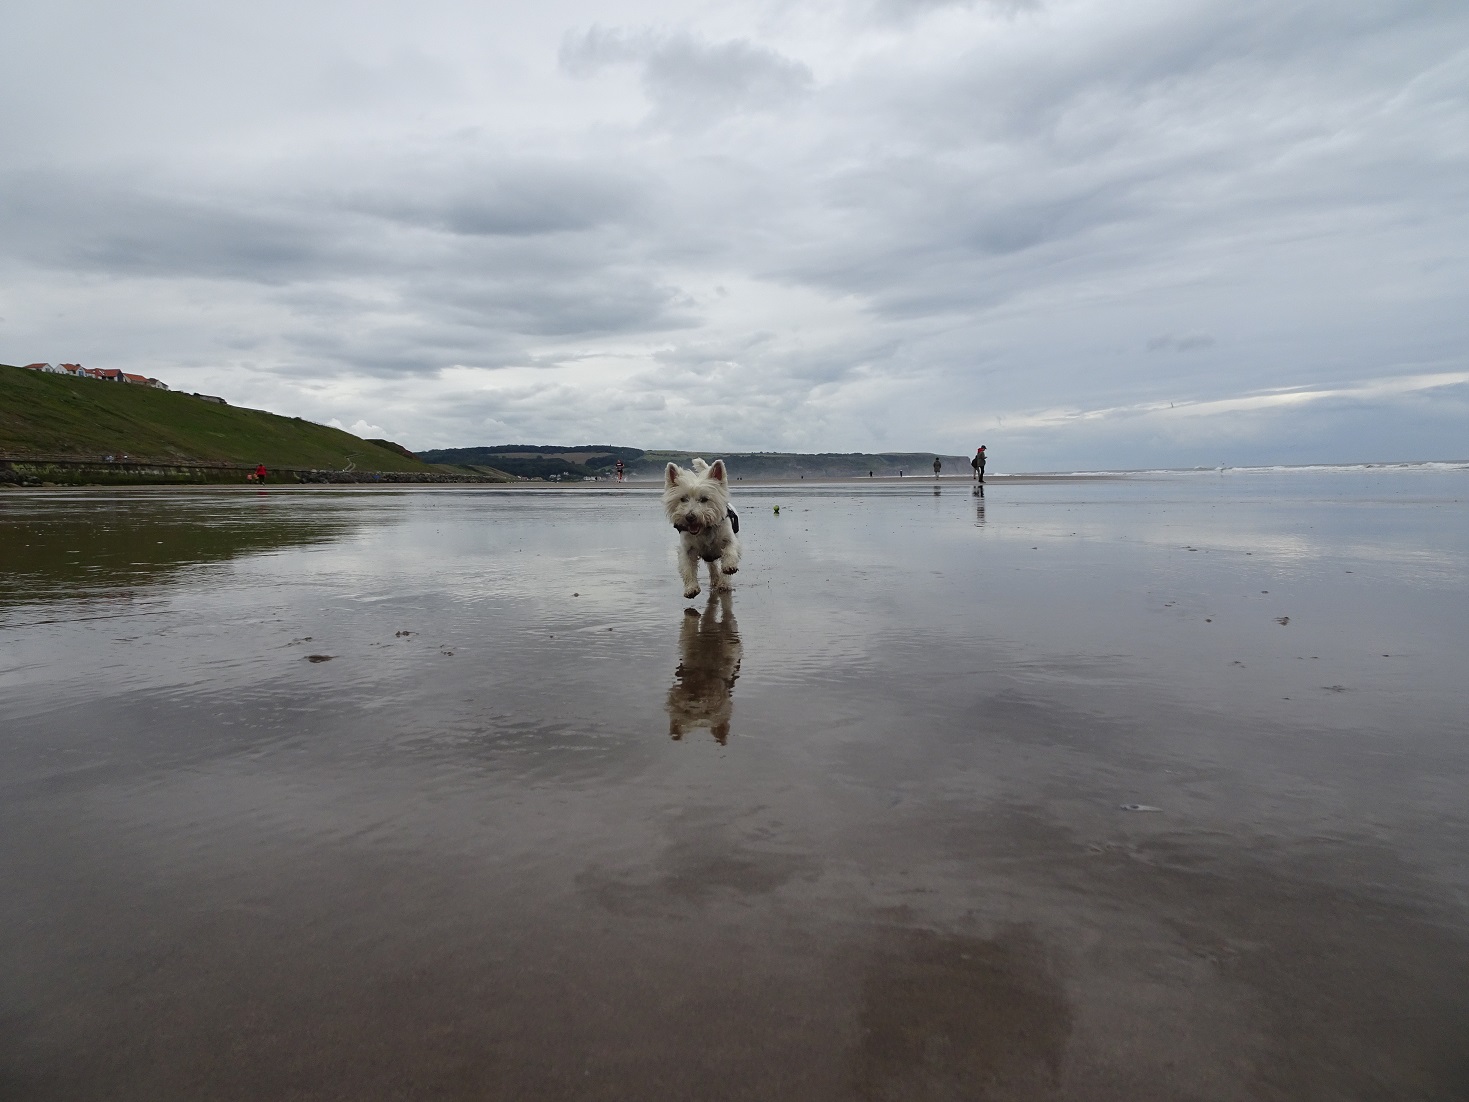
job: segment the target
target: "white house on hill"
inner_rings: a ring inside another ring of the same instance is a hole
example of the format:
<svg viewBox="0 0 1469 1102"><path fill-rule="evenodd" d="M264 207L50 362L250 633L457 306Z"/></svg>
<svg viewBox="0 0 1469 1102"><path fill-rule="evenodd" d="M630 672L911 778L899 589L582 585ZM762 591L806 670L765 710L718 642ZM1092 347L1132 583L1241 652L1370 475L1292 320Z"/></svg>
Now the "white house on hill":
<svg viewBox="0 0 1469 1102"><path fill-rule="evenodd" d="M34 363L23 366L27 369L57 374L64 374L79 378L88 378L137 385L142 385L163 390L171 389L166 384L155 378L113 369L89 369L77 364L63 363L65 364Z"/></svg>

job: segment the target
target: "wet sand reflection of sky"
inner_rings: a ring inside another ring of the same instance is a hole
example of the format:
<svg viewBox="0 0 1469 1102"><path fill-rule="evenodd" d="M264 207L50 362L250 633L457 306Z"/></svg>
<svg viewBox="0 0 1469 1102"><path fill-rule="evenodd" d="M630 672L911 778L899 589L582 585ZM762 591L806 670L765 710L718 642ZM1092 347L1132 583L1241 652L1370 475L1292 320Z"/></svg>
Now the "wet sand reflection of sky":
<svg viewBox="0 0 1469 1102"><path fill-rule="evenodd" d="M1462 1098L1469 953L1462 624L1469 609L1469 522L1457 482L1287 481L1282 487L1177 481L985 487L928 480L897 488L738 486L747 554L733 594L684 602L656 492L192 495L10 495L0 498L2 546L40 530L90 549L96 572L24 560L0 598L0 914L16 966L0 974L10 1036L0 1080L17 1097L939 1098L1340 1098L1374 1082L1387 1097Z"/></svg>

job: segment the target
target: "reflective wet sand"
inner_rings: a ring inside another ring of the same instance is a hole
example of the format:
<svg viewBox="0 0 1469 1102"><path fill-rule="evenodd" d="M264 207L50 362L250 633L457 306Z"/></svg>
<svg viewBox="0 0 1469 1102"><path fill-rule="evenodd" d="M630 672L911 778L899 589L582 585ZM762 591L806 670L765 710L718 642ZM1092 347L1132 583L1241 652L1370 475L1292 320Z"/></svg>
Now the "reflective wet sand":
<svg viewBox="0 0 1469 1102"><path fill-rule="evenodd" d="M1462 1099L1469 1096L1469 658L1469 473L1362 472L990 485L982 499L964 482L736 488L746 552L733 597L684 601L653 489L10 493L0 505L0 1099Z"/></svg>

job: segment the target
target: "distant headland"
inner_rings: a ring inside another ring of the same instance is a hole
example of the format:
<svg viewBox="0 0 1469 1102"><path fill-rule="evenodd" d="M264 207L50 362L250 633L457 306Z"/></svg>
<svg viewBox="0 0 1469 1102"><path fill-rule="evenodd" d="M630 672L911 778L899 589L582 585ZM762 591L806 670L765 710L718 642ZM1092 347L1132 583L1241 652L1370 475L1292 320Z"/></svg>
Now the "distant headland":
<svg viewBox="0 0 1469 1102"><path fill-rule="evenodd" d="M826 478L932 476L932 463L938 458L946 475L969 475L969 457L929 452L838 453L743 452L708 449L701 451L646 450L612 445L498 445L481 447L419 450L416 454L427 462L473 470L498 470L523 478L559 481L609 478L621 458L626 478L637 481L660 479L668 461L686 464L692 456L723 457L735 479Z"/></svg>

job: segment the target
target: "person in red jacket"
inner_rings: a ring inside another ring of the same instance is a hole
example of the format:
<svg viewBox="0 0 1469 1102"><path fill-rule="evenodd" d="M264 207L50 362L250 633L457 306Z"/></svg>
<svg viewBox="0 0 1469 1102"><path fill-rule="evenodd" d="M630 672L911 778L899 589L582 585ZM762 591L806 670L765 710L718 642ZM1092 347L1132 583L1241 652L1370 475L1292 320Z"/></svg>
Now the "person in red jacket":
<svg viewBox="0 0 1469 1102"><path fill-rule="evenodd" d="M257 482L262 483L266 481L268 473L267 469L262 462L257 467L254 473L254 477Z"/></svg>

